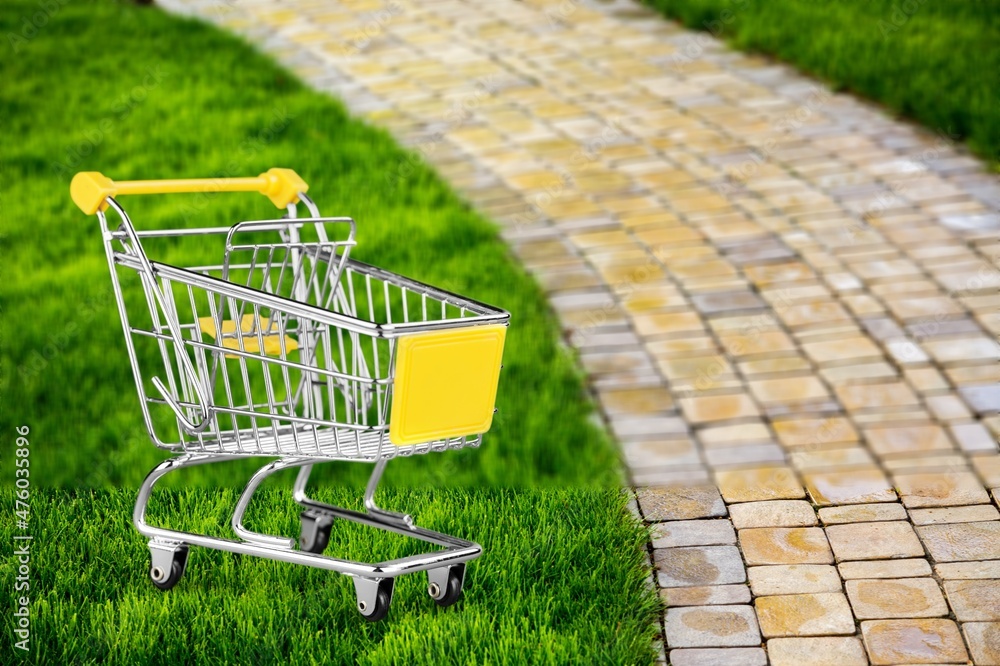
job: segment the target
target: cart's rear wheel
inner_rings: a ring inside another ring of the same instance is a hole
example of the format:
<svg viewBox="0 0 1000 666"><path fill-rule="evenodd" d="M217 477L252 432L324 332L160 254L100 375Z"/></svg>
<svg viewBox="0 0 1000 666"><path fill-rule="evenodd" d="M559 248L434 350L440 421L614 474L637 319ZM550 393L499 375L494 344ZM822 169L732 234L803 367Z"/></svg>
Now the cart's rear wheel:
<svg viewBox="0 0 1000 666"><path fill-rule="evenodd" d="M185 571L189 552L187 546L180 546L173 551L169 564L161 557L153 556L149 573L151 581L158 589L166 591L175 586L181 579Z"/></svg>
<svg viewBox="0 0 1000 666"><path fill-rule="evenodd" d="M428 593L440 607L448 607L458 601L462 594L465 570L465 564L460 564L447 567L445 572L438 570L428 571L429 580ZM447 577L443 576L444 572Z"/></svg>
<svg viewBox="0 0 1000 666"><path fill-rule="evenodd" d="M300 550L317 554L323 553L329 543L333 518L315 511L307 510L302 512L300 516L301 526L299 545Z"/></svg>

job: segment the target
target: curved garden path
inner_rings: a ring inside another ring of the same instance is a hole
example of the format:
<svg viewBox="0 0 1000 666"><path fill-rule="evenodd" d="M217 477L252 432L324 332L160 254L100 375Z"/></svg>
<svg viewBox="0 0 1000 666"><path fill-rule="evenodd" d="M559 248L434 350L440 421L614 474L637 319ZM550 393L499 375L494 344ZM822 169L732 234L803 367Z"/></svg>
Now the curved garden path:
<svg viewBox="0 0 1000 666"><path fill-rule="evenodd" d="M653 525L657 585L667 602L664 651L675 666L952 663L1000 664L999 384L1000 184L947 136L895 120L875 106L832 91L786 66L730 50L707 34L690 32L631 2L403 0L340 2L314 0L165 0L167 8L202 16L248 37L315 87L342 98L352 111L387 129L435 166L469 201L502 225L504 238L547 291L623 452L643 518ZM410 163L386 165L386 191L410 174Z"/></svg>

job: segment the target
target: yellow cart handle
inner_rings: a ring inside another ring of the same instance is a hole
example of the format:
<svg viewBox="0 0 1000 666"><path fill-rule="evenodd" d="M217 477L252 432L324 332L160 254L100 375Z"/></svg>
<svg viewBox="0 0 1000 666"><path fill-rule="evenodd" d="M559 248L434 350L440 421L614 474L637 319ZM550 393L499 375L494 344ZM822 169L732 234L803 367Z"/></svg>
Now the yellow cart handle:
<svg viewBox="0 0 1000 666"><path fill-rule="evenodd" d="M98 172L78 172L71 182L71 196L76 205L86 214L91 215L107 207L106 199L117 195L216 192L258 192L267 196L277 208L284 208L299 201L299 195L308 191L308 186L292 169L273 168L256 177L238 178L151 180L115 182Z"/></svg>

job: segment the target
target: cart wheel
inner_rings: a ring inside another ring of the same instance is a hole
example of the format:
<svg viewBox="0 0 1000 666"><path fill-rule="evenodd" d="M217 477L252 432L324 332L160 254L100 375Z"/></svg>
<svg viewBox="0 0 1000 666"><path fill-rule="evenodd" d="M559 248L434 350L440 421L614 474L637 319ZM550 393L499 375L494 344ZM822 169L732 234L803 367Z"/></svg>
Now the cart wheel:
<svg viewBox="0 0 1000 666"><path fill-rule="evenodd" d="M187 546L180 546L166 555L169 559L169 565L163 556L154 552L149 574L152 582L158 589L166 591L175 586L182 577L185 571L189 551Z"/></svg>
<svg viewBox="0 0 1000 666"><path fill-rule="evenodd" d="M329 543L333 518L313 511L307 510L301 513L301 533L299 543L300 550L313 553L320 554L325 550Z"/></svg>
<svg viewBox="0 0 1000 666"><path fill-rule="evenodd" d="M357 608L364 618L371 622L376 622L385 618L388 613L391 603L394 579L388 578L378 580L357 578L355 582L357 594Z"/></svg>
<svg viewBox="0 0 1000 666"><path fill-rule="evenodd" d="M458 601L462 594L465 569L465 564L450 566L443 572L439 570L432 570L428 572L429 578L428 593L440 607L448 607ZM441 574L446 573L447 579Z"/></svg>
<svg viewBox="0 0 1000 666"><path fill-rule="evenodd" d="M363 617L370 622L376 622L382 620L387 616L391 602L391 598L390 594L380 589L377 593L375 602L370 614L366 614L362 611ZM359 611L361 606L365 602L359 602Z"/></svg>

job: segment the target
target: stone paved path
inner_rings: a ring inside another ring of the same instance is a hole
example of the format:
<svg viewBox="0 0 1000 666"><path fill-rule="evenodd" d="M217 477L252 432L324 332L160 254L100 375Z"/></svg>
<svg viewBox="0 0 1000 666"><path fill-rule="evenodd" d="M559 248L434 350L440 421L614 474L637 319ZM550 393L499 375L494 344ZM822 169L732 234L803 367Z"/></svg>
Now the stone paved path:
<svg viewBox="0 0 1000 666"><path fill-rule="evenodd" d="M422 154L474 204L501 224L507 241L548 292L624 453L643 517L653 525L652 555L664 600L666 653L675 666L957 663L1000 664L1000 479L998 383L1000 182L953 146L949 137L894 121L873 106L827 89L783 66L736 52L629 3L471 1L166 0L168 7L201 15L250 38L319 89L330 92ZM387 166L387 188L410 173L405 163Z"/></svg>

